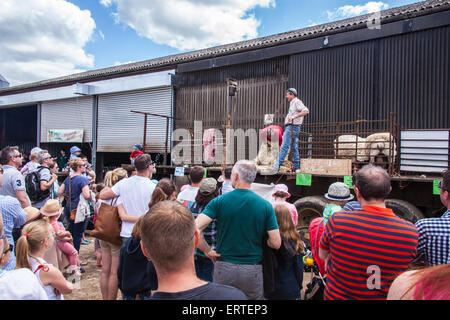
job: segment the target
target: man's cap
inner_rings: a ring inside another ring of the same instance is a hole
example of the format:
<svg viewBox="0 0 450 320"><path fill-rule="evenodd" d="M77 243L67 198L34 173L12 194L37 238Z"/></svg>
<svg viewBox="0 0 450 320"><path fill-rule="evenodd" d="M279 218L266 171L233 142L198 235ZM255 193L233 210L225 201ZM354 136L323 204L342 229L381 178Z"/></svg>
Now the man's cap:
<svg viewBox="0 0 450 320"><path fill-rule="evenodd" d="M294 88L288 88L286 91L291 93L292 94L297 97L297 90Z"/></svg>
<svg viewBox="0 0 450 320"><path fill-rule="evenodd" d="M208 195L212 193L216 190L217 186L217 182L216 179L212 178L206 178L202 180L199 188L199 192L203 195Z"/></svg>
<svg viewBox="0 0 450 320"><path fill-rule="evenodd" d="M140 144L135 144L133 148L134 150L139 149L143 149L143 146Z"/></svg>

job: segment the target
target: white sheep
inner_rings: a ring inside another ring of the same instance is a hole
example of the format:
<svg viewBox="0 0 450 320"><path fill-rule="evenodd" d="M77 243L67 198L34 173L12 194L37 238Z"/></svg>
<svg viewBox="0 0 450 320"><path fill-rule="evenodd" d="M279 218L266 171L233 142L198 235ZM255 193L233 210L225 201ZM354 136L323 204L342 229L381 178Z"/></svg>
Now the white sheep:
<svg viewBox="0 0 450 320"><path fill-rule="evenodd" d="M370 135L366 138L366 143L368 148L367 153L370 158L370 163L374 163L376 156L383 155L389 158L391 155L391 151L393 147L393 154L395 159L397 154L396 147L394 140L391 135L387 131L382 133L377 133ZM391 142L388 141L391 140Z"/></svg>
<svg viewBox="0 0 450 320"><path fill-rule="evenodd" d="M339 158L349 158L353 161L357 160L361 162L369 160L368 152L366 143L366 139L361 137L357 137L356 135L342 135L337 137L334 141L335 155ZM357 150L355 149L357 144Z"/></svg>

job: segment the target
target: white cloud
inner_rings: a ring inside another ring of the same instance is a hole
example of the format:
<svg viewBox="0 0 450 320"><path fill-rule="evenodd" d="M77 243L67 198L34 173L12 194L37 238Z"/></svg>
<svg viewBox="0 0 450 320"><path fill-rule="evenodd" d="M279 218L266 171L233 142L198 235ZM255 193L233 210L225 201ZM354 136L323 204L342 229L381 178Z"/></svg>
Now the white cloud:
<svg viewBox="0 0 450 320"><path fill-rule="evenodd" d="M107 7L111 6L112 2L112 0L100 0L100 2L103 6Z"/></svg>
<svg viewBox="0 0 450 320"><path fill-rule="evenodd" d="M378 2L371 1L363 5L348 5L342 6L333 11L327 11L328 19L333 20L352 17L370 13L376 12L387 9L389 5L380 1Z"/></svg>
<svg viewBox="0 0 450 320"><path fill-rule="evenodd" d="M92 68L94 64L94 56L85 52L83 48L87 42L91 40L95 27L95 23L88 10L82 10L75 5L64 0L0 0L0 73L13 85L17 85L85 71L84 68Z"/></svg>
<svg viewBox="0 0 450 320"><path fill-rule="evenodd" d="M137 62L135 61L129 60L131 61L124 62L120 62L118 61L114 62L114 65L112 66L117 66L133 63Z"/></svg>
<svg viewBox="0 0 450 320"><path fill-rule="evenodd" d="M257 29L260 23L250 11L256 7L275 7L275 0L157 0L150 1L144 0L99 0L103 5L110 6L113 1L116 5L116 11L112 13L116 22L121 23L135 30L140 36L150 39L159 44L164 44L180 50L189 50L198 49L250 39L257 37Z"/></svg>

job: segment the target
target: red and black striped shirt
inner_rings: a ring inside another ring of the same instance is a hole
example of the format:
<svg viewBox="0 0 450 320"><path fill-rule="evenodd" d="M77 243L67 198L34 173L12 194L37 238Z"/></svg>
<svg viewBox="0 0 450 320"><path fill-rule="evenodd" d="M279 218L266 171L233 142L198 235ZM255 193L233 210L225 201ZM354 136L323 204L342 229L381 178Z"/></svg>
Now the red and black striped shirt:
<svg viewBox="0 0 450 320"><path fill-rule="evenodd" d="M338 299L362 299L366 300L379 299L386 299L389 288L392 282L398 274L407 270L417 253L418 237L418 232L414 224L397 217L391 209L371 206L366 206L360 211L349 212L345 211L336 212L329 218L320 242L320 246L323 250L330 251L326 287L324 295L325 299L333 300Z"/></svg>

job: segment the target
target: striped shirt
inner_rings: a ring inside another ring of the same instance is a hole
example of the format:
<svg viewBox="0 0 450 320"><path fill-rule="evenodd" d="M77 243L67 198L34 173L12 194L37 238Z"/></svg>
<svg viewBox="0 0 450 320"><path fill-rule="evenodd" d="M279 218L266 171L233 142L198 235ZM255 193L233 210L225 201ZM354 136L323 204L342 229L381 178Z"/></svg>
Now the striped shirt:
<svg viewBox="0 0 450 320"><path fill-rule="evenodd" d="M421 219L415 223L419 233L418 248L418 258L425 261L430 266L445 264L450 264L450 208L439 218L433 218Z"/></svg>
<svg viewBox="0 0 450 320"><path fill-rule="evenodd" d="M361 211L362 209L362 207L359 201L350 201L346 203L342 210L345 211Z"/></svg>
<svg viewBox="0 0 450 320"><path fill-rule="evenodd" d="M15 198L10 196L6 196L0 195L0 211L3 219L4 227L4 234L8 241L8 243L14 246L14 242L13 238L12 233L13 228L20 228L26 221L27 216L26 212L22 208L20 202ZM14 249L10 255L8 262L2 269L7 271L15 269L16 261L14 253Z"/></svg>
<svg viewBox="0 0 450 320"><path fill-rule="evenodd" d="M397 275L407 270L417 253L418 232L414 225L396 216L391 209L371 206L365 206L362 211L352 212L336 212L330 217L320 242L320 248L329 252L328 273L324 297L329 300L348 299L381 300L386 299L390 285Z"/></svg>

